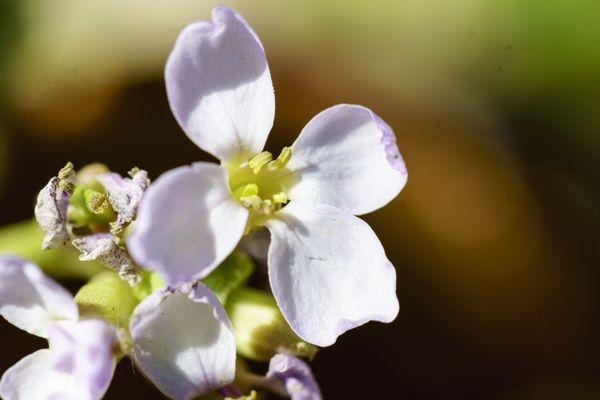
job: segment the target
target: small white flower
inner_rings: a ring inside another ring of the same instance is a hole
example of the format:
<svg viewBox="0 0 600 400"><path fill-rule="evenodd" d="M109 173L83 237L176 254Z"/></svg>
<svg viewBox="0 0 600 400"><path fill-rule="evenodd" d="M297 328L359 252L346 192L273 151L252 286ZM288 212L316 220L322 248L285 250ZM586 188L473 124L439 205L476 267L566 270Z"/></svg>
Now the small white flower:
<svg viewBox="0 0 600 400"><path fill-rule="evenodd" d="M80 319L77 306L71 294L51 279L45 276L36 265L16 256L2 255L0 259L0 315L14 325L35 335L49 339L49 349L40 350L24 358L4 373L0 381L0 396L6 400L96 400L102 398L112 380L120 345L116 329L109 323L96 318ZM220 302L205 285L200 283L193 285L181 285L157 291L137 305L130 320L131 346L130 355L137 365L166 396L177 400L187 400L207 393L231 382L235 374L235 344L230 322Z"/></svg>
<svg viewBox="0 0 600 400"><path fill-rule="evenodd" d="M213 22L195 22L182 31L167 62L165 74L168 98L175 117L187 135L194 143L220 160L221 165L202 162L168 171L152 184L141 203L134 232L128 240L129 253L140 265L160 272L169 283L195 280L208 275L236 246L243 235L253 228L264 226L272 232L268 260L270 284L279 306L294 331L306 341L322 346L331 345L341 333L371 320L390 322L397 316L396 274L377 237L367 224L355 216L376 210L391 201L406 184L407 173L390 127L369 109L354 105L338 105L321 112L308 123L292 146L284 149L275 160L270 153L262 151L274 119L274 92L263 47L255 33L237 13L227 8L218 7L213 10Z"/></svg>
<svg viewBox="0 0 600 400"><path fill-rule="evenodd" d="M37 266L18 257L3 255L0 259L0 315L16 326L32 334L49 339L49 348L36 351L18 362L4 373L0 381L0 395L4 400L60 399L96 400L102 398L110 383L116 363L115 355L113 351L117 341L115 330L110 324L98 319L79 320L78 310L71 294L55 282L44 275Z"/></svg>

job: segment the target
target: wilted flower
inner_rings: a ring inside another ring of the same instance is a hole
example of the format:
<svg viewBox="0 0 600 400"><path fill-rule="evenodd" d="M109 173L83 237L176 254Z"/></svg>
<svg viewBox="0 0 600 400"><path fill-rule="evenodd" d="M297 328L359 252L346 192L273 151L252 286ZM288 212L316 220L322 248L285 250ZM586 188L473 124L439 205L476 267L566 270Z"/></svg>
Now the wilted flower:
<svg viewBox="0 0 600 400"><path fill-rule="evenodd" d="M213 10L213 21L192 23L181 33L168 60L165 73L167 92L172 111L183 130L194 143L221 160L221 165L202 162L168 171L156 180L146 193L140 207L134 232L127 242L131 255L141 265L160 272L169 283L192 281L206 276L234 249L244 234L255 228L266 226L272 232L268 260L271 289L283 314L295 332L306 341L322 346L331 345L341 333L371 320L389 322L397 316L396 274L377 237L367 224L355 216L376 210L392 200L405 185L407 174L391 128L369 109L354 105L338 105L321 112L309 122L291 147L286 147L275 160L270 153L262 151L274 119L274 92L262 43L240 15L227 8L218 7Z"/></svg>
<svg viewBox="0 0 600 400"><path fill-rule="evenodd" d="M140 278L132 261L124 248L119 245L121 233L134 219L143 194L150 182L146 171L135 168L129 172L130 178L123 178L120 174L109 172L107 167L101 164L90 164L76 174L72 164L68 163L39 193L35 208L36 219L44 234L42 249L62 247L70 242L81 252L80 260L85 261L95 260L118 273L121 278L134 287Z"/></svg>

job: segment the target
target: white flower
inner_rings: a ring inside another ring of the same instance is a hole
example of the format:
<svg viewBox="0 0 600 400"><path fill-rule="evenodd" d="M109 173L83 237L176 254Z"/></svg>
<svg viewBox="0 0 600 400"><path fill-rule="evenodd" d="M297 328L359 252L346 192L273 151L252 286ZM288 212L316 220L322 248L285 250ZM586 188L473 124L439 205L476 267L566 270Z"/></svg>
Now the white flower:
<svg viewBox="0 0 600 400"><path fill-rule="evenodd" d="M104 321L97 319L79 320L78 310L71 294L55 282L44 275L37 266L18 257L3 255L0 259L0 315L16 326L32 334L49 339L49 349L38 350L22 359L4 373L0 381L0 396L6 400L25 400L66 399L93 400L102 398L112 378L116 362L113 352L117 339L114 328Z"/></svg>
<svg viewBox="0 0 600 400"><path fill-rule="evenodd" d="M341 333L371 320L390 322L397 316L396 274L377 237L367 224L355 216L376 210L391 201L406 184L407 174L391 128L369 109L354 105L338 105L321 112L308 123L292 146L284 149L274 161L270 153L262 151L274 119L274 92L262 43L238 13L218 6L213 11L213 21L192 23L181 33L168 60L165 73L168 98L175 117L189 138L201 148L221 160L221 165L202 162L168 171L156 180L142 199L134 232L128 240L129 253L140 265L159 272L170 283L194 280L206 276L235 248L243 235L253 228L264 226L272 232L268 260L270 284L279 306L293 330L306 341L322 346L331 345Z"/></svg>
<svg viewBox="0 0 600 400"><path fill-rule="evenodd" d="M19 257L4 255L0 257L0 315L16 326L38 336L48 338L49 349L40 350L24 358L4 373L0 381L0 396L6 400L96 400L102 398L112 379L120 347L116 329L109 323L96 318L80 319L77 306L71 294L54 281L44 275L37 266ZM131 346L130 355L136 364L163 393L172 399L185 400L206 394L231 382L235 374L235 344L230 322L218 300L203 283L192 285L181 285L154 292L136 307L130 320Z"/></svg>

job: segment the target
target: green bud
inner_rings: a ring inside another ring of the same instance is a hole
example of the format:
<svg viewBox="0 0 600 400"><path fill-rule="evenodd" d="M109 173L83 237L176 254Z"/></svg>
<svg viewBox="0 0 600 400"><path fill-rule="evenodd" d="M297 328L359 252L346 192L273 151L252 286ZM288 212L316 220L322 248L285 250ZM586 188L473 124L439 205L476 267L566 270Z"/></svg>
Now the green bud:
<svg viewBox="0 0 600 400"><path fill-rule="evenodd" d="M138 301L131 287L126 283L115 273L111 271L106 271L97 275L86 284L82 286L76 295L75 300L79 308L81 315L86 316L102 318L112 323L119 328L128 328L130 316L138 303Z"/></svg>
<svg viewBox="0 0 600 400"><path fill-rule="evenodd" d="M267 361L277 353L284 353L302 357L312 358L319 351L317 347L301 340L291 329L285 320L272 296L259 290L248 288L241 288L231 293L226 304L226 308L234 329L234 334L238 353L243 356L256 361Z"/></svg>
<svg viewBox="0 0 600 400"><path fill-rule="evenodd" d="M254 265L250 257L244 253L237 251L233 253L210 274L201 281L208 286L219 299L224 305L232 291L244 285L254 271Z"/></svg>
<svg viewBox="0 0 600 400"><path fill-rule="evenodd" d="M133 288L133 292L138 301L142 301L147 297L153 292L166 286L165 282L162 279L156 272L150 272L145 270L141 270L138 272L141 277L141 281Z"/></svg>

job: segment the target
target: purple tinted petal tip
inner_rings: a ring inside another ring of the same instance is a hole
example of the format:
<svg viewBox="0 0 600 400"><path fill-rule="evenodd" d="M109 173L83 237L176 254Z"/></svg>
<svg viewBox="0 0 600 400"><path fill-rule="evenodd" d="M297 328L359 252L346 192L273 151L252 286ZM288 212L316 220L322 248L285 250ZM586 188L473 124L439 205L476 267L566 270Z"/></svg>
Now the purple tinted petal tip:
<svg viewBox="0 0 600 400"><path fill-rule="evenodd" d="M309 366L302 360L295 357L282 354L277 354L270 360L269 369L267 373L267 378L272 379L276 379L282 383L285 387L287 392L292 400L318 400L322 399L321 392Z"/></svg>
<svg viewBox="0 0 600 400"><path fill-rule="evenodd" d="M373 118L377 126L382 134L380 142L386 153L387 160L392 167L397 170L406 173L406 169L404 161L397 146L395 134L390 126L378 116L376 114L372 113Z"/></svg>

